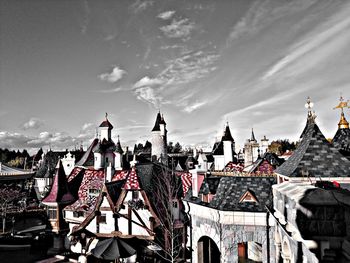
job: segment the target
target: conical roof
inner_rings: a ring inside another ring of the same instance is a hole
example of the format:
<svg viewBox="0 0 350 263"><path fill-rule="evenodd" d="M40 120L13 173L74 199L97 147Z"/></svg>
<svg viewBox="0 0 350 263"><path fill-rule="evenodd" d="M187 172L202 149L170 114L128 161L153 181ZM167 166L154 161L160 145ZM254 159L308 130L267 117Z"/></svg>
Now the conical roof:
<svg viewBox="0 0 350 263"><path fill-rule="evenodd" d="M118 135L118 140L116 146L115 152L122 154L123 154L123 152L120 142L119 137Z"/></svg>
<svg viewBox="0 0 350 263"><path fill-rule="evenodd" d="M253 129L252 127L251 137L250 141L252 141L256 142L255 134L254 133Z"/></svg>
<svg viewBox="0 0 350 263"><path fill-rule="evenodd" d="M71 203L75 201L74 198L70 192L68 188L66 177L62 164L61 160L59 160L56 168L56 172L54 181L51 189L49 194L44 198L42 202L45 203L50 203L67 204Z"/></svg>
<svg viewBox="0 0 350 263"><path fill-rule="evenodd" d="M160 131L160 126L162 119L160 112L158 112L156 119L155 124L152 130L153 131Z"/></svg>
<svg viewBox="0 0 350 263"><path fill-rule="evenodd" d="M231 134L230 129L228 123L226 124L228 125L226 125L224 133L221 140L224 141L229 141L234 142L234 140Z"/></svg>
<svg viewBox="0 0 350 263"><path fill-rule="evenodd" d="M101 123L99 127L108 127L109 129L113 129L113 126L109 121L107 117L108 115L106 112L106 115L105 120Z"/></svg>
<svg viewBox="0 0 350 263"><path fill-rule="evenodd" d="M303 132L301 140L299 145L288 160L274 171L279 174L291 177L305 177L309 176L314 177L350 177L350 161L340 154L338 150L334 146L330 144L324 136L315 122L314 117L310 117Z"/></svg>

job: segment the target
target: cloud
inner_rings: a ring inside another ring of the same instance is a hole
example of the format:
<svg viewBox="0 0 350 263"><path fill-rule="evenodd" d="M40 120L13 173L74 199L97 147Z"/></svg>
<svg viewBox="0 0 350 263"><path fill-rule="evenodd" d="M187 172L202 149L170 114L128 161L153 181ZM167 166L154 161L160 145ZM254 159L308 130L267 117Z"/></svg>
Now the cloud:
<svg viewBox="0 0 350 263"><path fill-rule="evenodd" d="M161 13L156 17L163 19L163 20L167 20L171 18L175 13L175 11L166 11Z"/></svg>
<svg viewBox="0 0 350 263"><path fill-rule="evenodd" d="M0 131L0 148L7 148L12 149L25 148L28 146L27 143L30 139L28 136L18 133L13 133L5 131Z"/></svg>
<svg viewBox="0 0 350 263"><path fill-rule="evenodd" d="M334 53L338 52L342 49L346 48L349 44L348 31L350 27L350 18L346 15L335 18L327 23L325 23L318 28L302 41L296 44L289 50L287 55L286 55L271 67L264 75L262 79L265 80L282 71L287 70L294 75L298 73L303 73L310 69L323 65L322 60L330 60L334 55ZM303 67L299 67L301 63Z"/></svg>
<svg viewBox="0 0 350 263"><path fill-rule="evenodd" d="M186 19L176 20L172 20L171 24L164 26L160 27L160 29L167 37L172 38L184 38L188 37L191 33L191 32L195 27L195 23L189 21L189 19L185 18Z"/></svg>
<svg viewBox="0 0 350 263"><path fill-rule="evenodd" d="M138 13L143 11L147 9L148 7L153 5L154 2L152 1L144 0L146 1L141 0L137 0L134 4L131 5L131 9L132 9L134 13Z"/></svg>
<svg viewBox="0 0 350 263"><path fill-rule="evenodd" d="M126 72L125 70L121 69L117 66L115 66L112 70L112 72L110 73L105 73L100 75L99 78L104 81L106 81L110 83L114 83L120 80Z"/></svg>
<svg viewBox="0 0 350 263"><path fill-rule="evenodd" d="M234 26L232 31L230 32L228 40L231 41L247 35L251 35L258 32L263 28L271 24L277 20L299 12L305 10L318 1L316 0L306 0L284 1L276 2L278 1L272 1L267 0L263 1L257 1L252 4L245 14Z"/></svg>
<svg viewBox="0 0 350 263"><path fill-rule="evenodd" d="M147 86L160 85L164 83L164 81L158 78L150 78L147 76L145 76L134 84L134 88L139 88L145 86Z"/></svg>
<svg viewBox="0 0 350 263"><path fill-rule="evenodd" d="M164 103L164 101L162 97L156 91L156 90L151 87L147 86L142 86L144 87L137 88L135 91L137 98L138 99L142 101L146 102L156 107L159 107L161 103Z"/></svg>
<svg viewBox="0 0 350 263"><path fill-rule="evenodd" d="M125 90L124 89L123 87L117 87L113 89L111 89L97 90L94 92L103 93L115 93L121 91Z"/></svg>
<svg viewBox="0 0 350 263"><path fill-rule="evenodd" d="M44 121L41 120L37 118L32 117L34 118L30 118L30 120L25 123L24 123L22 128L25 130L32 129L37 129L41 127L42 125L43 127Z"/></svg>
<svg viewBox="0 0 350 263"><path fill-rule="evenodd" d="M191 105L186 106L184 109L185 112L190 113L198 109L208 103L206 102L208 101L203 101L201 102L197 102Z"/></svg>

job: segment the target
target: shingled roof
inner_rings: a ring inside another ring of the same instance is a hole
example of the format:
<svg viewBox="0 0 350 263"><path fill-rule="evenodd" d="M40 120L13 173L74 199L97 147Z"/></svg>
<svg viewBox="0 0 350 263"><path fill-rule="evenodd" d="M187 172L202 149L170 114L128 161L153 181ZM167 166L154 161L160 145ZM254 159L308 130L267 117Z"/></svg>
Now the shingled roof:
<svg viewBox="0 0 350 263"><path fill-rule="evenodd" d="M66 177L62 163L60 159L58 162L58 166L56 167L56 171L55 178L53 183L49 194L44 198L42 202L45 203L49 203L68 204L74 202L75 200L73 196L70 192L68 188Z"/></svg>
<svg viewBox="0 0 350 263"><path fill-rule="evenodd" d="M350 161L342 155L339 152L334 146L329 143L320 130L314 120L307 121L307 125L303 132L301 141L299 145L288 160L279 167L277 168L275 172L282 175L292 177L301 177L305 176L320 177L350 177Z"/></svg>
<svg viewBox="0 0 350 263"><path fill-rule="evenodd" d="M210 176L203 181L199 194L206 194L210 193L215 195L210 203L201 202L201 198L190 197L190 194L186 196L187 201L196 203L198 204L225 211L263 212L267 211L266 210L265 206L271 206L273 201L272 189L272 185L276 183L276 177L263 177L233 176L222 176L218 177L214 176ZM247 191L253 194L257 201L258 202L242 202L241 199Z"/></svg>
<svg viewBox="0 0 350 263"><path fill-rule="evenodd" d="M332 141L332 144L345 156L350 160L350 129L348 128L339 128L336 133Z"/></svg>
<svg viewBox="0 0 350 263"><path fill-rule="evenodd" d="M221 141L229 141L234 142L234 140L231 134L230 129L228 124L227 124L223 135Z"/></svg>

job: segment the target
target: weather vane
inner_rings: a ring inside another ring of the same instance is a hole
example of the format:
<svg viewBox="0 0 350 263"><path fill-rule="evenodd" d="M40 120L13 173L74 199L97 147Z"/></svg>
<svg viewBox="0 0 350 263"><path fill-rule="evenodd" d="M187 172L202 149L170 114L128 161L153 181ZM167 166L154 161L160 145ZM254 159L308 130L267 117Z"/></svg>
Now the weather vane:
<svg viewBox="0 0 350 263"><path fill-rule="evenodd" d="M350 108L348 104L349 101L344 101L344 99L341 95L339 101L341 102L335 107L332 109L341 109L342 114L343 113L343 109L348 107L349 108Z"/></svg>
<svg viewBox="0 0 350 263"><path fill-rule="evenodd" d="M314 120L316 117L316 115L314 111L312 113L311 109L313 108L314 104L311 100L311 99L308 95L307 100L305 106L306 109L308 109L308 118L312 118Z"/></svg>

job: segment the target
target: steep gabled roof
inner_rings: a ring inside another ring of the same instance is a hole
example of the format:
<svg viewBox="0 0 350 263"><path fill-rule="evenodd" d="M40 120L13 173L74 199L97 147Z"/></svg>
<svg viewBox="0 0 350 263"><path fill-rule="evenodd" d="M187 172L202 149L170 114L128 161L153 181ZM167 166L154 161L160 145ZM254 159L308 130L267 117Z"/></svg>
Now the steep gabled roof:
<svg viewBox="0 0 350 263"><path fill-rule="evenodd" d="M76 166L93 166L94 162L94 159L93 150L98 143L99 142L98 138L95 138L92 142L88 149L87 150L80 160L76 163Z"/></svg>
<svg viewBox="0 0 350 263"><path fill-rule="evenodd" d="M62 163L60 159L56 168L56 172L54 181L49 194L41 201L44 203L49 203L68 204L74 202L75 200L73 196L70 192L68 188L66 177Z"/></svg>
<svg viewBox="0 0 350 263"><path fill-rule="evenodd" d="M327 141L314 120L308 120L307 125L303 132L301 141L299 145L288 160L276 169L276 173L291 177L304 177L308 176L315 177L350 177L350 161L340 154L336 148Z"/></svg>

